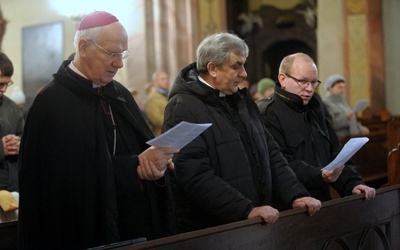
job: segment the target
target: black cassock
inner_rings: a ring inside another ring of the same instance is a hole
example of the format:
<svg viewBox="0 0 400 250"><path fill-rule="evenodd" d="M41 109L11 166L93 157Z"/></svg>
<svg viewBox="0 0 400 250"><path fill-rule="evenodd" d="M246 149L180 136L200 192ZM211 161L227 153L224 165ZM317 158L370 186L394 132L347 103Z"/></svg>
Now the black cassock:
<svg viewBox="0 0 400 250"><path fill-rule="evenodd" d="M90 81L80 76L67 67L70 61L65 61L54 76L54 80L47 85L37 96L29 112L21 144L20 178L19 247L33 249L80 249L138 237L155 238L173 233L168 221L171 217L171 194L165 178L158 181L142 181L137 175L138 155L149 146L144 142L154 137L143 118L139 109L129 91L118 82L113 81L106 85L100 95Z"/></svg>

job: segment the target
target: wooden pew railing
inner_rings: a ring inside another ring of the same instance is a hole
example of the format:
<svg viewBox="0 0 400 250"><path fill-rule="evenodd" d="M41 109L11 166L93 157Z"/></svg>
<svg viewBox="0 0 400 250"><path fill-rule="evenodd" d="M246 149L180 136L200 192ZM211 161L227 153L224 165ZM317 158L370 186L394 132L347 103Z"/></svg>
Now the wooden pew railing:
<svg viewBox="0 0 400 250"><path fill-rule="evenodd" d="M163 238L155 240L122 247L112 248L122 250L149 249L189 249L193 250L200 249L263 249L284 250L288 249L327 250L347 249L380 250L395 250L400 249L400 184L378 189L376 198L366 201L361 194L324 202L320 211L312 216L308 216L305 209L294 209L281 212L279 220L274 224L263 224L260 218L256 218ZM17 222L0 223L0 249L16 249Z"/></svg>
<svg viewBox="0 0 400 250"><path fill-rule="evenodd" d="M390 151L397 146L400 141L400 116L395 116L388 122L387 127L387 134L388 138L387 143L388 152Z"/></svg>
<svg viewBox="0 0 400 250"><path fill-rule="evenodd" d="M389 152L388 159L388 166L387 164L388 170L388 183L389 185L400 184L400 143L396 146L398 147L393 148L391 152Z"/></svg>
<svg viewBox="0 0 400 250"><path fill-rule="evenodd" d="M399 154L400 138L400 116L395 116L388 122L387 129L388 140L387 141L387 146L389 150L388 157L387 165L388 177L387 185L400 184L400 158Z"/></svg>
<svg viewBox="0 0 400 250"><path fill-rule="evenodd" d="M115 248L120 250L147 249L188 249L192 250L201 249L270 249L277 250L294 249L301 250L305 249L310 250L356 249L373 250L390 249L395 250L400 249L400 185L394 185L377 190L377 196L373 199L367 201L360 195L347 197L324 202L320 211L312 216L308 216L305 209L295 209L281 212L279 220L274 224L263 224L259 218L251 219L197 231L177 235L123 247Z"/></svg>

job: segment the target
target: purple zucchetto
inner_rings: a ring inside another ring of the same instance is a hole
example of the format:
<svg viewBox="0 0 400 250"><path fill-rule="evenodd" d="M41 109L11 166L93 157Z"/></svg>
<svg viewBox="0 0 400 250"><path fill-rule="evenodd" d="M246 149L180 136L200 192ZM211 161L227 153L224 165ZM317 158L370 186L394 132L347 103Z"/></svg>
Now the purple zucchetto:
<svg viewBox="0 0 400 250"><path fill-rule="evenodd" d="M113 15L107 12L103 11L95 11L85 16L81 21L77 29L78 30L83 30L91 28L104 26L115 22L119 22L119 20Z"/></svg>

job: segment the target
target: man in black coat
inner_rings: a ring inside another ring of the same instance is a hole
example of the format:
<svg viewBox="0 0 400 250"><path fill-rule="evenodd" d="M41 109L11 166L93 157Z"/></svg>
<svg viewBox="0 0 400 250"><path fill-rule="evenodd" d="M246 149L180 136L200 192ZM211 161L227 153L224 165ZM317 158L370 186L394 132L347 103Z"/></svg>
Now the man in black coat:
<svg viewBox="0 0 400 250"><path fill-rule="evenodd" d="M248 47L243 40L232 34L226 33L218 33L208 37L202 41L197 50L197 63L191 64L182 70L174 83L169 95L169 101L165 111L164 127L165 131L182 121L197 123L212 123L211 127L182 149L174 158L175 166L173 181L177 220L180 233L260 216L266 223L273 223L279 218L279 211L273 207L275 201L279 200L286 208L307 207L311 215L320 209L320 201L310 197L308 192L297 179L280 152L278 147L262 123L257 106L247 93L246 89L239 90L238 86L247 75L244 66L248 53Z"/></svg>
<svg viewBox="0 0 400 250"><path fill-rule="evenodd" d="M166 212L171 212L170 195L164 174L167 167L174 168L169 160L177 150L172 148L149 148L146 141L154 137L146 124L137 105L129 91L119 83L113 80L114 76L123 65L123 59L129 55L127 33L116 17L107 12L97 11L85 16L79 26L75 38L76 55L74 59L64 61L50 83L39 93L30 109L21 145L20 180L19 249L81 249L141 237L149 239L165 236L169 231Z"/></svg>
<svg viewBox="0 0 400 250"><path fill-rule="evenodd" d="M299 179L314 197L323 201L330 200L330 186L336 189L341 196L364 193L367 199L373 198L375 194L375 189L367 186L363 183L362 178L357 172L353 163L349 161L335 170L320 170L335 159L342 147L334 131L324 115L317 98L313 95L320 82L318 78L318 71L313 59L303 53L296 53L283 58L279 69L278 82L275 87L275 93L269 98L262 101L259 106L264 123L278 144L282 152Z"/></svg>

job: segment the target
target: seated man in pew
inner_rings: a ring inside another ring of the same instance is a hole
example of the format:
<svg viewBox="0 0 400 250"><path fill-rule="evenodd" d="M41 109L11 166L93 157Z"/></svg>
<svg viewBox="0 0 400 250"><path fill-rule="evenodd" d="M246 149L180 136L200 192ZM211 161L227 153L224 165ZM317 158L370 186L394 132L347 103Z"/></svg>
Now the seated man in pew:
<svg viewBox="0 0 400 250"><path fill-rule="evenodd" d="M275 207L274 198L278 198L289 208L307 207L310 216L321 208L321 202L311 197L309 193L296 177L279 150L278 146L261 121L257 107L245 88L239 90L238 85L247 75L244 67L249 51L248 47L244 41L235 35L227 33L219 33L209 36L201 42L197 50L197 63L190 64L180 72L174 83L169 95L169 101L165 110L164 131L183 121L195 123L213 123L208 129L186 146L174 157L175 169L172 174L177 220L179 232L186 232L260 216L266 223L273 223L279 218L279 212Z"/></svg>
<svg viewBox="0 0 400 250"><path fill-rule="evenodd" d="M278 144L283 154L300 181L304 184L312 196L322 201L330 200L330 184L342 196L365 193L365 198L369 199L375 197L375 189L364 184L362 178L351 161L334 170L320 170L334 160L341 149L341 145L336 134L322 113L319 102L313 95L320 82L318 78L318 70L312 58L303 53L297 53L285 57L280 64L278 79L275 88L275 94L259 103L261 114L267 128Z"/></svg>

